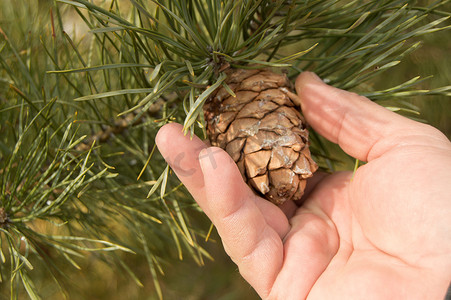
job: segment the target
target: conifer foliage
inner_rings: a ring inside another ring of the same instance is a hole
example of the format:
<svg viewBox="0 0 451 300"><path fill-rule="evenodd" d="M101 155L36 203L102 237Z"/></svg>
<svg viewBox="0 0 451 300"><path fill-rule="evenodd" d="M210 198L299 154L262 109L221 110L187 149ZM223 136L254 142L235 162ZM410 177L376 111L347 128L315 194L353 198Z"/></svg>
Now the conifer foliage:
<svg viewBox="0 0 451 300"><path fill-rule="evenodd" d="M234 70L268 70L291 81L303 70L313 71L330 84L343 89L357 91L375 101L391 100L389 108L406 114L415 113L415 109L404 99L416 95L450 95L450 86L431 90L416 90L415 85L426 79L415 77L405 82L393 79L393 85L375 91L372 81L398 65L402 59L420 46L422 36L450 28L450 12L443 9L448 1L431 1L430 5L419 1L382 0L302 0L298 1L266 0L56 0L52 1L0 1L0 279L13 300L25 293L34 300L46 296L42 278L51 276L63 295L70 282L65 276L68 266L79 270L88 258L102 261L142 286L142 278L136 275L136 265L129 263L131 257L142 257L153 279L155 293L160 299L164 293L160 286L161 275L171 259L191 259L200 265L211 256L204 248L210 229L202 213L158 153L154 141L157 130L168 122L182 122L186 134L207 138L209 133L205 112L219 91L234 99L239 96L228 75ZM311 155L321 168L332 172L335 163L328 144L310 129ZM289 152L295 157L289 168L301 157L309 170L299 174L306 178L316 167L306 152ZM267 160L268 167L277 165ZM283 176L274 181L279 185ZM264 175L266 170L253 174Z"/></svg>

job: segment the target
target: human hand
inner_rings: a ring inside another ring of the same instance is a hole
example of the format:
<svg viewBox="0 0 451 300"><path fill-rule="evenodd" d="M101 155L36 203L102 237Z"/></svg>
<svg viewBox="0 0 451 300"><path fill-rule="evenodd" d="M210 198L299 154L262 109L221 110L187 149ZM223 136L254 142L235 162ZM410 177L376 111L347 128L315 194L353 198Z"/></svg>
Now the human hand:
<svg viewBox="0 0 451 300"><path fill-rule="evenodd" d="M159 131L156 141L161 153L216 227L228 254L238 266L241 274L264 299L430 299L443 299L451 277L451 194L448 189L451 182L451 144L445 136L432 127L404 118L360 96L328 86L312 73L304 72L296 80L296 90L301 100L303 113L308 123L319 133L342 148L347 153L360 160L368 163L358 168L354 176L351 172L341 172L330 175L317 174L309 181L302 206L289 202L279 207L255 195L243 181L237 167L227 153L218 148L206 146L197 138L183 136L180 124L168 124Z"/></svg>

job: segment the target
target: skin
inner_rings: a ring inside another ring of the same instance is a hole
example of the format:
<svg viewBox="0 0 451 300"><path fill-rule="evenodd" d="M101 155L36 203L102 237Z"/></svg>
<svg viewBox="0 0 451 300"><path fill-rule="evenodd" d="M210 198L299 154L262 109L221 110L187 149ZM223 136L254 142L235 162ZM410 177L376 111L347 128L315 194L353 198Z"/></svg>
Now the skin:
<svg viewBox="0 0 451 300"><path fill-rule="evenodd" d="M314 73L304 72L296 79L296 90L301 102L302 111L308 123L321 135L340 146L348 154L367 163L358 169L354 176L351 172L338 172L331 175L317 174L309 181L302 206L289 201L280 208L255 195L243 181L236 166L226 152L218 148L206 146L200 139L183 136L181 125L173 123L161 128L156 139L159 150L198 203L217 228L226 252L238 266L241 274L264 299L443 299L451 278L451 194L449 188L451 181L451 143L444 135L433 127L404 118L358 95L326 85Z"/></svg>

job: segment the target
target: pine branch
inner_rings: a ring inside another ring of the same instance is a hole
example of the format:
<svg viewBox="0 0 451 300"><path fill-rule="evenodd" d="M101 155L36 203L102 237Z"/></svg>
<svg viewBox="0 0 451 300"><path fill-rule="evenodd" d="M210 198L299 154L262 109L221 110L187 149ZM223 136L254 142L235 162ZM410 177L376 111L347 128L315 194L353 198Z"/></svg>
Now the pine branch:
<svg viewBox="0 0 451 300"><path fill-rule="evenodd" d="M158 298L165 294L158 280L170 256L177 259L189 257L198 264L210 258L201 241L207 235L209 224L196 220L202 214L155 149L154 137L159 128L169 122L184 122L186 133L202 135L205 129L202 107L217 87L222 86L233 96L233 90L226 84L225 71L231 68L285 68L292 79L303 70L313 70L334 86L358 92L396 111L416 116L418 109L404 100L419 95L450 95L450 86L431 89L417 88L429 78L415 77L409 80L394 80L387 86L375 88L372 82L400 66L400 62L420 47L422 36L450 29L449 13L444 6L450 1L438 1L423 7L415 1L386 0L382 1L283 1L261 0L217 1L171 0L151 1L133 0L125 3L118 1L57 0L54 4L37 9L37 4L0 3L0 46L0 187L1 277L11 282L10 293L14 298L24 291L32 298L37 298L39 289L30 269L39 265L48 270L62 290L67 285L65 264L83 269L83 256L88 254L126 273L139 286L142 279L127 262L130 253L145 258ZM338 166L334 147L313 131L312 148L320 164L329 172ZM81 36L69 31L67 17L75 14L88 29Z"/></svg>
<svg viewBox="0 0 451 300"><path fill-rule="evenodd" d="M65 121L56 131L52 131L50 126L43 127L38 131L34 130L35 124L52 109L55 101L51 101L29 121L24 113L19 121L24 117L23 124L12 152L8 155L4 156L0 165L1 180L0 185L1 209L1 226L2 238L8 241L8 251L12 265L11 273L17 272L17 276L10 278L14 281L22 281L30 298L36 298L32 280L27 274L26 268L33 269L33 265L28 258L34 254L43 258L42 249L52 247L59 255L78 256L80 251L109 251L114 249L130 251L124 247L99 240L72 236L67 237L41 234L35 224L44 222L50 225L59 223L58 227L63 231L65 226L70 228L77 215L78 194L91 183L101 178L110 178L116 176L105 169L97 173L93 172L89 154L84 157L76 157L71 154L71 150L79 143L80 139L76 140L77 128L74 129L72 120ZM85 248L82 244L94 242L107 245L108 247ZM55 141L59 131L64 132L61 141ZM9 278L6 272L2 269L2 277ZM22 102L21 108L24 112L28 110ZM60 243L57 239L67 239L68 242ZM80 231L76 230L71 233L83 235ZM22 249L25 245L25 253L21 255ZM64 213L70 209L72 214Z"/></svg>

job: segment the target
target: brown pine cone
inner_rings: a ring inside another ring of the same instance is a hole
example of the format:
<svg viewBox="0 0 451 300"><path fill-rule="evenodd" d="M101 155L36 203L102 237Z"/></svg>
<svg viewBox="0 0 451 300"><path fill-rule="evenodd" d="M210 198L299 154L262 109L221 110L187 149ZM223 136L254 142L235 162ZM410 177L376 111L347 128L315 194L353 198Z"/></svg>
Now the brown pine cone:
<svg viewBox="0 0 451 300"><path fill-rule="evenodd" d="M278 205L288 200L300 200L305 188L307 178L311 177L317 166L311 157L308 145L308 134L305 121L299 112L299 109L287 94L291 87L287 77L268 70L254 70L237 69L228 71L228 78L227 83L237 96L231 96L223 86L217 89L204 105L205 118L207 125L207 131L211 144L225 149L236 163L244 179L257 193Z"/></svg>

